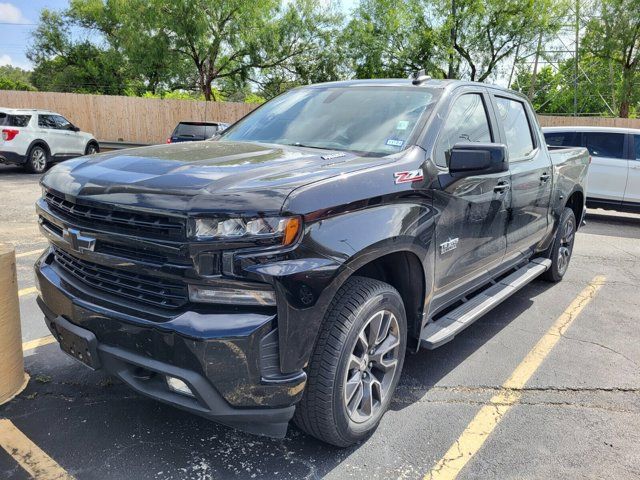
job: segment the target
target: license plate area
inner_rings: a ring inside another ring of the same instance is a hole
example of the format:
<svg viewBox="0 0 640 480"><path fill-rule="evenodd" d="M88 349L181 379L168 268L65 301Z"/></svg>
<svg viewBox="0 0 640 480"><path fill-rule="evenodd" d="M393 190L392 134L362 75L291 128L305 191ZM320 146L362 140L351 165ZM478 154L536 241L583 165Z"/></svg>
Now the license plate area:
<svg viewBox="0 0 640 480"><path fill-rule="evenodd" d="M101 365L97 350L97 339L93 333L71 323L62 317L57 317L51 324L53 332L59 343L61 350L90 368L95 370L100 368Z"/></svg>

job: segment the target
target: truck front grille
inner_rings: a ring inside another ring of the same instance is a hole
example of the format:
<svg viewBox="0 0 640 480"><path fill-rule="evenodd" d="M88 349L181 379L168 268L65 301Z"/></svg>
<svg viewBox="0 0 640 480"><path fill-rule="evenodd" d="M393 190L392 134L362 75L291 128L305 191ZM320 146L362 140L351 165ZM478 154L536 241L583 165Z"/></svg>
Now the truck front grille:
<svg viewBox="0 0 640 480"><path fill-rule="evenodd" d="M94 289L118 296L164 308L175 309L182 307L188 302L188 295L187 286L183 283L134 273L97 264L76 258L60 249L56 248L54 252L55 262L66 272Z"/></svg>
<svg viewBox="0 0 640 480"><path fill-rule="evenodd" d="M44 198L50 209L67 220L80 226L87 225L109 231L115 230L140 236L146 236L163 239L183 239L185 235L185 221L181 218L155 214L91 206L79 204L49 191Z"/></svg>

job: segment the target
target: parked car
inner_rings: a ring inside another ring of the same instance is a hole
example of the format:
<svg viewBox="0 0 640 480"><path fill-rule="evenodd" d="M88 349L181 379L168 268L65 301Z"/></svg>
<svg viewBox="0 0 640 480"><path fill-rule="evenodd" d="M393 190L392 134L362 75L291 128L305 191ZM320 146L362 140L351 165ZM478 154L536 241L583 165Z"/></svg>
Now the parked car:
<svg viewBox="0 0 640 480"><path fill-rule="evenodd" d="M33 173L43 173L50 164L78 156L94 154L99 152L99 144L92 134L83 132L62 116L54 112L38 110L14 109L0 108L0 127L2 131L2 137L0 141L0 163L22 165L29 171Z"/></svg>
<svg viewBox="0 0 640 480"><path fill-rule="evenodd" d="M277 97L232 126L216 141L146 147L68 161L50 170L42 179L43 196L37 203L40 226L51 245L35 264L40 304L49 328L64 351L92 368L108 371L142 394L245 431L283 437L292 417L301 429L326 442L343 447L362 440L374 430L389 405L401 372L406 351L439 347L537 276L556 283L565 276L584 211L584 187L589 163L586 149L575 148L549 152L528 100L515 92L484 84L419 77L412 80L359 80L300 87Z"/></svg>
<svg viewBox="0 0 640 480"><path fill-rule="evenodd" d="M589 150L592 160L587 186L587 206L594 208L612 209L621 211L640 212L640 129L634 129L603 127L575 127L549 127L543 129L547 144L552 147L576 146L585 147Z"/></svg>
<svg viewBox="0 0 640 480"><path fill-rule="evenodd" d="M209 139L222 132L230 125L228 123L216 122L180 122L176 127L170 137L167 139L167 143L174 143L192 141L200 141Z"/></svg>

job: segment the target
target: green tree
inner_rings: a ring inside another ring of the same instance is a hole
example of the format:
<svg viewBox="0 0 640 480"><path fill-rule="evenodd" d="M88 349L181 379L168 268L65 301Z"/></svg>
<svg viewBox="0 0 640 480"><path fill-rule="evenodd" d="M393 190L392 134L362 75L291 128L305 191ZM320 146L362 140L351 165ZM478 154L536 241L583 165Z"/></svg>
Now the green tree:
<svg viewBox="0 0 640 480"><path fill-rule="evenodd" d="M640 93L637 87L640 77L640 0L601 0L599 7L599 15L588 22L583 42L583 48L594 57L602 60L605 67L614 65L620 76L617 92L614 96L618 107L618 116L625 118L629 116L633 105L637 105L640 100ZM610 75L603 69L604 78L608 78L615 75Z"/></svg>
<svg viewBox="0 0 640 480"><path fill-rule="evenodd" d="M444 77L437 52L438 46L438 32L429 25L425 12L425 6L421 0L361 0L346 28L340 43L345 45L347 56L351 61L350 67L358 78L406 77L409 73L425 68L432 76Z"/></svg>
<svg viewBox="0 0 640 480"><path fill-rule="evenodd" d="M31 81L31 72L9 65L0 66L0 89L9 90L35 90Z"/></svg>
<svg viewBox="0 0 640 480"><path fill-rule="evenodd" d="M65 15L44 9L41 14L40 22L33 36L33 43L26 55L34 63L35 67L32 76L33 84L40 90L111 94L123 94L135 83L128 62L124 61L121 54L115 48L98 46L87 40L73 41L70 32L71 24Z"/></svg>
<svg viewBox="0 0 640 480"><path fill-rule="evenodd" d="M537 42L539 38L543 41L561 28L567 5L564 0L438 0L436 11L444 19L441 37L448 60L447 76L451 78L467 77L471 80L484 81L496 72L501 63L510 58L517 49L531 50Z"/></svg>

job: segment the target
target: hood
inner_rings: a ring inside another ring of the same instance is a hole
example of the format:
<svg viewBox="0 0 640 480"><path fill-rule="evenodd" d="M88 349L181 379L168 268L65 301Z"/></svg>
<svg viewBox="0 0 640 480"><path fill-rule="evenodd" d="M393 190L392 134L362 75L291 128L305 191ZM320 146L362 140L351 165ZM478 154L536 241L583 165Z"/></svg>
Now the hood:
<svg viewBox="0 0 640 480"><path fill-rule="evenodd" d="M288 195L297 187L390 161L389 158L360 157L346 153L269 144L217 141L203 141L145 147L106 153L67 161L52 168L42 179L43 185L63 194L98 201L150 209L160 208L178 211L253 212L279 211Z"/></svg>

